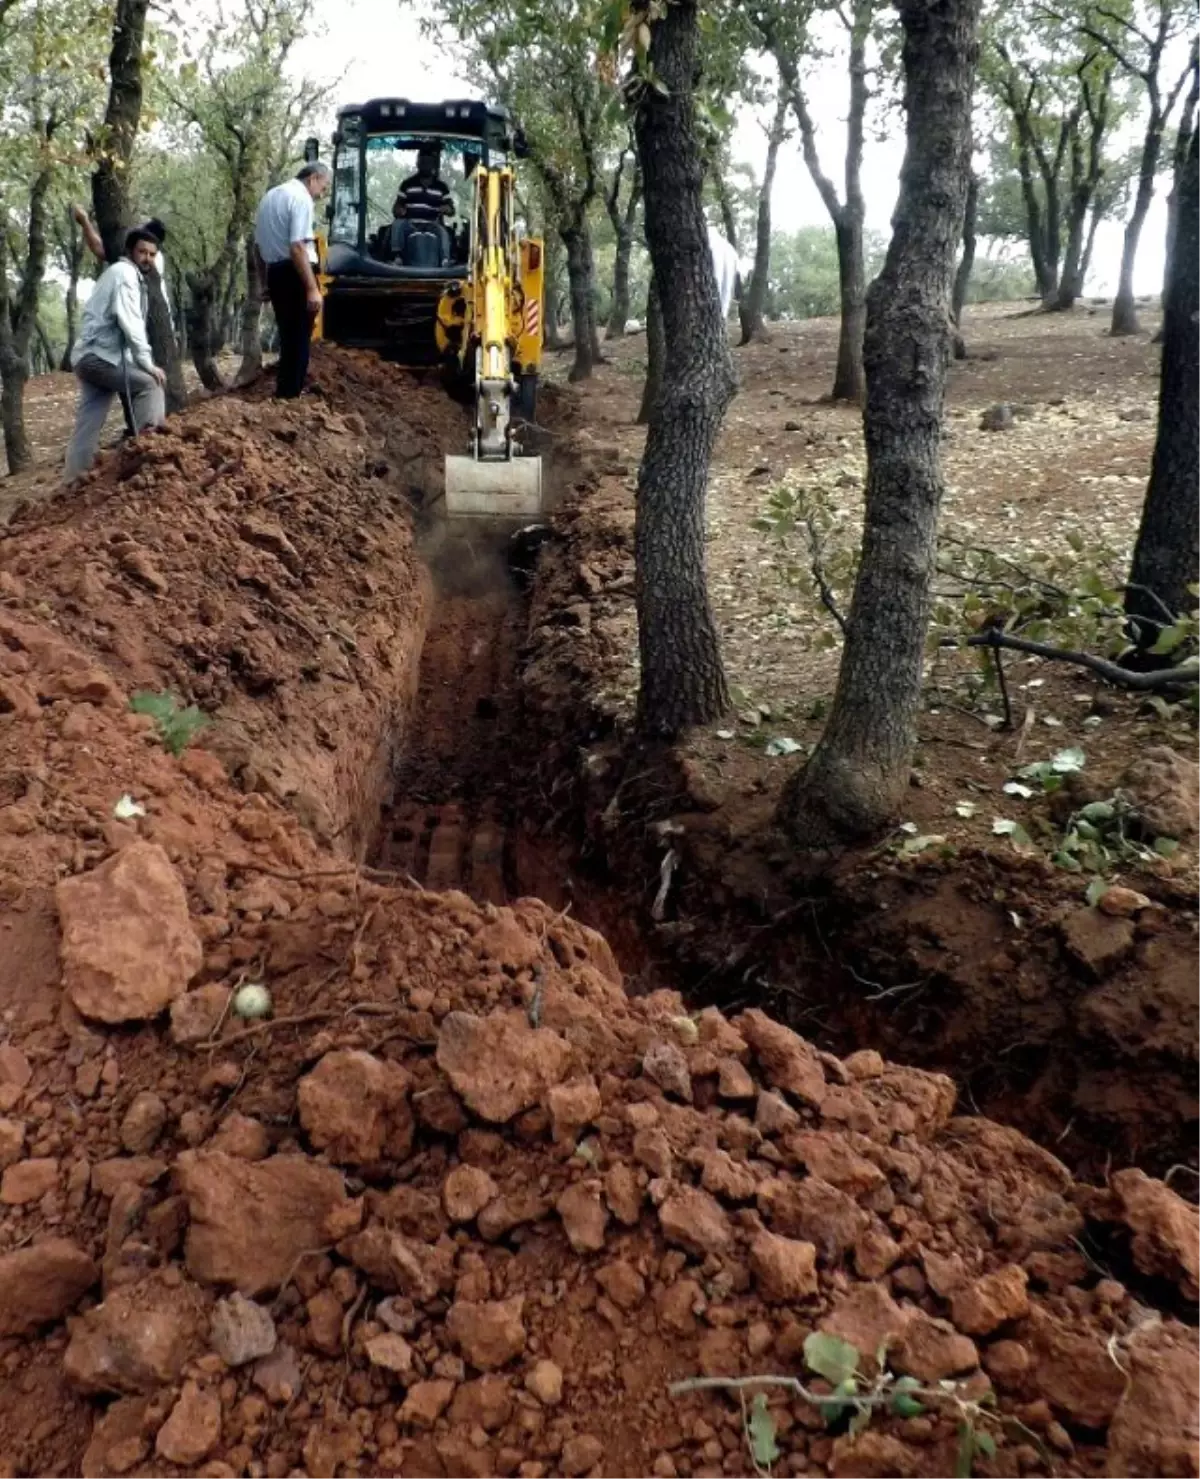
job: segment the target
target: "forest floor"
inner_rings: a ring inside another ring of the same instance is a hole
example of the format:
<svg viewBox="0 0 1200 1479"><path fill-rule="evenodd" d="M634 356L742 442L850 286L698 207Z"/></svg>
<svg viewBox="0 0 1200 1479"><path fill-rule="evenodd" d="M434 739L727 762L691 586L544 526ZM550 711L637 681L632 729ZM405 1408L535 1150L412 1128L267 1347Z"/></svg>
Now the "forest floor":
<svg viewBox="0 0 1200 1479"><path fill-rule="evenodd" d="M739 714L662 755L634 747L626 728L636 676L631 543L642 339L619 342L591 386L567 389L554 356L539 440L558 507L534 568L514 572L503 534L439 519L440 457L464 444L464 414L429 384L354 354L320 352L311 400L278 407L262 387L201 402L161 432L113 451L75 494L54 497L67 377L32 387L42 465L6 484L0 595L0 1472L14 1474L741 1474L913 1474L952 1473L966 1441L977 1475L1195 1472L1196 774L1188 715L1109 691L1060 664L1008 661L1013 729L972 659L947 651L934 666L905 829L873 849L799 861L771 825L777 791L817 735L837 670L828 624L791 556L752 527L780 485L825 490L833 516L828 564L844 580L863 478L859 415L823 402L835 327L806 322L735 355L744 381L720 447L710 503L710 575ZM1156 350L1104 336L1104 314L1030 320L993 308L970 318L971 358L951 381L946 529L1019 564L1077 538L1092 564L1122 560L1135 529L1154 430ZM851 1343L869 1382L882 1345L890 1370L938 1387L919 1415L883 1415L855 1434L782 1387L755 1413L732 1392L667 1393L690 1376L805 1375L805 1341L816 1331ZM1104 886L1050 862L1075 808L1118 792L1149 842L1110 861ZM1061 792L1006 793L1019 768L1082 749ZM260 1023L233 1007L246 983L268 987L274 1015ZM979 431L979 415L997 401L1019 409L1011 430Z"/></svg>

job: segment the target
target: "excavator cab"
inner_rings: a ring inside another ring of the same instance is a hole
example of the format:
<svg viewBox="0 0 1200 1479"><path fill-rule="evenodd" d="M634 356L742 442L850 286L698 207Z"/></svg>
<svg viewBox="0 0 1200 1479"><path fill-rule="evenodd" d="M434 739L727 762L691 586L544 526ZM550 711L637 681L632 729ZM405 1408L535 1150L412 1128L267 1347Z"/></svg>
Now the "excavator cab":
<svg viewBox="0 0 1200 1479"><path fill-rule="evenodd" d="M474 400L475 418L467 453L446 459L446 503L449 514L526 518L542 512L541 459L523 455L516 425L534 421L542 351L543 243L520 233L512 162L523 154L523 141L507 110L475 101L415 103L405 99L379 99L339 110L326 240L319 247L323 308L316 335L337 344L369 349L406 366L442 365L452 388Z"/></svg>

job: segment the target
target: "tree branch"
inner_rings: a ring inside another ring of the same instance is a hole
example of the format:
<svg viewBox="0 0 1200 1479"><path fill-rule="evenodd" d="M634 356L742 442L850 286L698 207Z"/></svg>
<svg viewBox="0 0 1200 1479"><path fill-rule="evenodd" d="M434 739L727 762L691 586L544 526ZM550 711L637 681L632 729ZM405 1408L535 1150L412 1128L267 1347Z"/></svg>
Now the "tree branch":
<svg viewBox="0 0 1200 1479"><path fill-rule="evenodd" d="M1166 687L1196 684L1200 679L1200 667L1193 661L1168 669L1144 673L1130 671L1113 662L1090 654L1057 647L990 629L965 640L968 647L1002 648L1080 666L1095 673L1114 685L1133 691L1151 691Z"/></svg>

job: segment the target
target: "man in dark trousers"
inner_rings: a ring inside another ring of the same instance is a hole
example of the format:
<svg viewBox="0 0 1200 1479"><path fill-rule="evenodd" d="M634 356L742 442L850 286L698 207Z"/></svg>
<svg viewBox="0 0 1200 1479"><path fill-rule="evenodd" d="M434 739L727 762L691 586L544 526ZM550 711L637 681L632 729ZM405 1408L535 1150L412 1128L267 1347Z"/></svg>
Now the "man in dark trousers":
<svg viewBox="0 0 1200 1479"><path fill-rule="evenodd" d="M276 396L281 399L298 398L306 382L313 324L321 308L321 297L315 274L317 259L313 218L313 203L325 195L332 181L329 166L315 161L304 165L295 178L266 192L259 206L256 219L255 239L259 260L266 273L265 289L274 310L280 341Z"/></svg>

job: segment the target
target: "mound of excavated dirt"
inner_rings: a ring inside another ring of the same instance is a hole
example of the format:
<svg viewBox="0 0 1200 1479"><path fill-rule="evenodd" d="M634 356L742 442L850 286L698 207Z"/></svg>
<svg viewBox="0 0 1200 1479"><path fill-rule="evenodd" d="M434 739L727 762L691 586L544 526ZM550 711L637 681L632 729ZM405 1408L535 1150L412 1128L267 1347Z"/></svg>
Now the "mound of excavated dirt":
<svg viewBox="0 0 1200 1479"><path fill-rule="evenodd" d="M1015 1131L956 1113L950 1080L862 1053L832 1058L759 1012L690 1015L673 992L631 1001L603 938L533 899L508 908L397 886L324 843L285 777L298 778L349 836L376 810L374 759L409 706L426 598L395 473L351 410L215 401L103 463L81 497L36 513L0 544L0 1473L20 1474L737 1474L751 1471L741 1403L725 1391L669 1396L668 1383L697 1376L804 1375L803 1339L822 1329L926 1383L953 1379L963 1401L996 1396L995 1456L975 1460L980 1474L1195 1473L1195 1333L1174 1317L1196 1293L1196 1213L1160 1183L1130 1171L1097 1192ZM805 1401L771 1392L780 1474L952 1473L960 1437L949 1394L915 1417L884 1416L853 1438ZM171 689L216 711L216 723L176 760L126 701L132 688ZM434 453L458 423L402 374L370 369L395 388L395 439ZM238 1017L233 992L265 983L275 1010L266 1022ZM257 652L274 683L248 688L238 651ZM238 728L252 736L257 758L231 773ZM344 383L343 357L323 354L320 384Z"/></svg>

